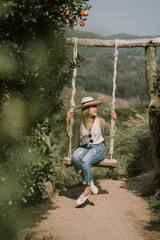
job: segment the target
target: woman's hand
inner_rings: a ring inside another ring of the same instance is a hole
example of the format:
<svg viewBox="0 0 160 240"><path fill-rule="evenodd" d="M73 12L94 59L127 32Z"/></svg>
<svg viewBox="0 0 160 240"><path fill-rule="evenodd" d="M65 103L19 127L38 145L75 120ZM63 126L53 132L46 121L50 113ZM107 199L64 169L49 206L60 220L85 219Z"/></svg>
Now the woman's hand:
<svg viewBox="0 0 160 240"><path fill-rule="evenodd" d="M68 113L67 111L66 120L67 121L68 121L72 118L74 118L74 111L69 111Z"/></svg>
<svg viewBox="0 0 160 240"><path fill-rule="evenodd" d="M113 120L114 118L115 124L117 120L117 114L115 112L111 112L110 115Z"/></svg>
<svg viewBox="0 0 160 240"><path fill-rule="evenodd" d="M68 113L67 111L66 120L66 132L68 135L69 127L69 122L71 118L74 118L74 111L69 111Z"/></svg>

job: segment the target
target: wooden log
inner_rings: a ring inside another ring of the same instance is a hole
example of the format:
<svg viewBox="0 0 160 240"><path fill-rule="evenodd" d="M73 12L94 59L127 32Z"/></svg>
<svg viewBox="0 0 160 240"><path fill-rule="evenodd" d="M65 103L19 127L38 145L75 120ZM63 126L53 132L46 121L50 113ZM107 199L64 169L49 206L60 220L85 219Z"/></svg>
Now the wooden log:
<svg viewBox="0 0 160 240"><path fill-rule="evenodd" d="M97 164L94 164L93 167L101 167L116 168L117 166L117 160L115 159L109 160L111 159L105 159L103 160ZM68 167L73 166L71 159L72 158L66 157L64 157L64 165Z"/></svg>
<svg viewBox="0 0 160 240"><path fill-rule="evenodd" d="M133 39L129 39L125 40L119 39L118 42L118 46L122 48L126 48L141 47L158 46L160 46L160 37L156 37L158 38L151 38ZM115 47L115 40L110 40L96 39L78 38L78 43L76 43L80 46L95 47ZM73 38L67 38L66 40L68 44L73 44Z"/></svg>
<svg viewBox="0 0 160 240"><path fill-rule="evenodd" d="M155 174L154 183L155 191L159 193L160 191L160 94L159 84L160 80L157 74L157 65L156 52L156 48L154 47L147 47L145 50L146 62L145 60L146 68L146 77L148 89L149 101L149 123L150 131L151 135L152 157L154 164Z"/></svg>

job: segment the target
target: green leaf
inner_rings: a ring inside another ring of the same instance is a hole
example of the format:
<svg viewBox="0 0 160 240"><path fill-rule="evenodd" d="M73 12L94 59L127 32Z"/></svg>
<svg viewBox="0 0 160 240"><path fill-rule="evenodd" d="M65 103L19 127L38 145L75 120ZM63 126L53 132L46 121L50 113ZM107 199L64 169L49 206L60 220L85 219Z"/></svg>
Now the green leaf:
<svg viewBox="0 0 160 240"><path fill-rule="evenodd" d="M20 199L25 203L27 203L27 200L23 197Z"/></svg>

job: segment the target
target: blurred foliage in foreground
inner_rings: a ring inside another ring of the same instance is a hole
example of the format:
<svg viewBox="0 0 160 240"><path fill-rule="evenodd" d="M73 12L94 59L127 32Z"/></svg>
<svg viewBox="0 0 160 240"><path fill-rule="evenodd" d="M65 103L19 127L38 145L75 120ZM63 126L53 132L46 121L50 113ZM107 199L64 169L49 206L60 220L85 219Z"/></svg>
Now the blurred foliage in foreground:
<svg viewBox="0 0 160 240"><path fill-rule="evenodd" d="M4 143L5 151L5 157L11 161L1 161L0 164L1 171L0 188L1 195L0 196L0 206L1 204L0 213L1 216L0 221L0 233L1 239L13 239L14 235L18 229L22 227L23 225L24 218L22 210L25 206L41 202L47 199L47 195L45 191L45 184L49 179L52 183L54 193L59 190L63 190L71 185L79 183L79 178L73 169L66 169L62 164L63 159L59 152L59 147L54 143L54 139L49 137L45 134L46 130L45 126L38 124L37 128L34 129L31 136L12 139L10 144L7 147ZM13 145L15 149L13 151Z"/></svg>
<svg viewBox="0 0 160 240"><path fill-rule="evenodd" d="M88 0L68 1L57 0L53 1L46 0L44 1L37 0L33 1L23 0L2 0L0 3L0 104L0 150L0 239L13 239L17 229L23 220L23 215L21 209L25 204L41 201L44 196L44 182L49 178L49 174L53 174L56 189L62 185L61 180L57 180L56 176L62 175L58 178L63 179L63 172L59 173L58 166L53 166L53 160L58 161L58 151L53 144L52 148L47 145L44 140L44 135L37 124L42 124L43 120L48 116L59 111L62 107L63 103L61 97L62 89L71 81L74 63L68 60L64 35L64 29L67 27L73 27L73 22L69 21L79 12L90 8L87 4ZM69 14L64 21L60 15L64 15L66 10L69 10Z"/></svg>
<svg viewBox="0 0 160 240"><path fill-rule="evenodd" d="M0 86L1 90L0 99L2 103L16 95L22 100L28 126L32 122L38 121L53 113L58 112L62 105L61 92L65 85L68 84L72 76L72 71L74 66L73 61L69 61L67 54L65 40L64 36L65 28L71 28L78 23L79 20L75 21L71 21L80 12L91 7L87 4L88 0L69 1L63 0L47 1L34 0L36 1L18 0L2 0L0 4ZM66 10L69 13L64 20L61 17L62 14L64 17ZM3 103L0 107L2 110Z"/></svg>

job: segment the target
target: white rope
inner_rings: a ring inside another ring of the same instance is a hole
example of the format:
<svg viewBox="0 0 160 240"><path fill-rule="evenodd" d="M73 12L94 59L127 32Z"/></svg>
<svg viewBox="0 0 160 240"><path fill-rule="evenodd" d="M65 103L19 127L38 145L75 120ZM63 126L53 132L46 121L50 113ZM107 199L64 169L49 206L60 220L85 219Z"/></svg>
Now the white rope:
<svg viewBox="0 0 160 240"><path fill-rule="evenodd" d="M75 106L74 95L75 97L76 90L75 85L75 81L77 73L77 68L75 67L73 71L72 84L72 94L70 102L70 111L73 111ZM69 142L69 146L68 157L71 158L72 156L72 142L73 132L74 118L71 118L70 121L69 129L68 134L70 140ZM77 53L77 48L78 38L74 38L72 39L74 44L73 53L73 59L74 63L76 63Z"/></svg>
<svg viewBox="0 0 160 240"><path fill-rule="evenodd" d="M115 42L115 51L114 58L115 56L114 63L114 68L113 83L112 101L111 106L111 112L115 112L115 99L116 83L117 68L118 54L118 41L120 40L116 39ZM114 149L114 139L116 128L114 121L114 119L111 119L110 137L110 148L109 152L111 156L111 161L112 159L112 157Z"/></svg>
<svg viewBox="0 0 160 240"><path fill-rule="evenodd" d="M113 85L112 100L111 107L111 112L115 112L115 100L116 82L117 69L118 51L118 39L116 39L115 42L115 52L114 57L115 57L114 62L114 66ZM75 97L76 90L75 85L75 81L77 73L77 68L75 67L73 71L72 86L72 94L70 102L70 111L73 111L75 106L74 95ZM111 161L114 149L114 139L116 128L114 121L114 119L111 119L110 138L110 148L109 152L111 156ZM69 142L69 146L68 157L71 158L72 156L72 142L73 132L74 118L70 118L70 123L68 135L70 140ZM77 54L77 48L78 38L73 38L74 47L73 50L73 61L76 62Z"/></svg>

